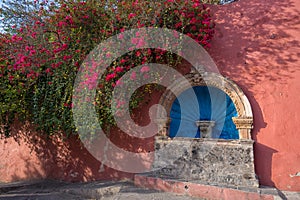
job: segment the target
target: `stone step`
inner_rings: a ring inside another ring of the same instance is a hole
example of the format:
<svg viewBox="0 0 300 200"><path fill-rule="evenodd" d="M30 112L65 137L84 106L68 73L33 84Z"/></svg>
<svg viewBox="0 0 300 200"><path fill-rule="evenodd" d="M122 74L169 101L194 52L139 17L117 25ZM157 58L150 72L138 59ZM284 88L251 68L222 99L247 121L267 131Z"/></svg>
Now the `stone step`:
<svg viewBox="0 0 300 200"><path fill-rule="evenodd" d="M135 175L134 182L136 186L144 188L153 189L160 191L168 192L181 195L215 200L269 200L273 200L288 199L283 194L283 193L274 188L262 188L248 187L250 188L242 187L225 187L210 185L201 184L201 183L193 181L194 182L189 182L173 179L151 176L151 174L138 174L140 175ZM296 199L300 197L299 193L295 193L290 196Z"/></svg>

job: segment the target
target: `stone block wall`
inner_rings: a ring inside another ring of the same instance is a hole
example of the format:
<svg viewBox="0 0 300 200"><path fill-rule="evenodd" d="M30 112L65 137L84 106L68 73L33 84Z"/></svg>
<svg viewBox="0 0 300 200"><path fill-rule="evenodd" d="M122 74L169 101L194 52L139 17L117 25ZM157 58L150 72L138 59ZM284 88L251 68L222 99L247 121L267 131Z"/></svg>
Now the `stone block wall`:
<svg viewBox="0 0 300 200"><path fill-rule="evenodd" d="M177 138L171 139L167 137L157 136L155 143L155 160L153 164L154 175L160 177L164 177L172 179L178 179L186 181L196 181L204 184L224 186L227 187L258 187L258 181L256 177L254 169L253 146L253 141L249 140L242 141L240 140L201 139L187 138Z"/></svg>

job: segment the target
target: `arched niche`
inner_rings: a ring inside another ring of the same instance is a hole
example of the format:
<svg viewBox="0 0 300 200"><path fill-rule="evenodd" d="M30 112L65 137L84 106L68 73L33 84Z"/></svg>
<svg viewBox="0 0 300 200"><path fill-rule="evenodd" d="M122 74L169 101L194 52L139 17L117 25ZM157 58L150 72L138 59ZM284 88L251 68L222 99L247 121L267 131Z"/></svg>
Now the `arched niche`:
<svg viewBox="0 0 300 200"><path fill-rule="evenodd" d="M199 73L194 69L192 68L191 72L185 75L183 79L177 81L172 85L165 91L160 99L159 104L163 106L166 110L158 110L156 121L159 129L158 135L163 136L168 136L168 129L170 122L170 111L173 103L176 98L175 94L179 94L188 89L192 86L210 86L215 87L223 91L230 97L234 104L236 108L238 116L233 118L232 119L238 131L240 140L251 140L251 133L253 122L253 116L251 106L246 96L239 86L232 81L216 73L208 72Z"/></svg>

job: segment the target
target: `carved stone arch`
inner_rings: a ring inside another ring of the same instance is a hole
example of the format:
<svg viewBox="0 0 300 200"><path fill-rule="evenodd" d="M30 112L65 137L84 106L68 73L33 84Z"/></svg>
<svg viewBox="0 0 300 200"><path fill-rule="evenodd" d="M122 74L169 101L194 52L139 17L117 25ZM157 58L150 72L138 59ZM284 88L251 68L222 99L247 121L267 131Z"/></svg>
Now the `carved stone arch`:
<svg viewBox="0 0 300 200"><path fill-rule="evenodd" d="M233 121L237 128L239 133L239 139L251 140L251 132L253 121L253 116L251 106L248 99L244 93L238 85L232 81L227 78L220 75L220 74L209 72L205 72L197 73L196 70L192 69L191 72L185 75L184 78L178 80L174 83L165 91L160 99L159 104L163 106L165 110L162 109L158 110L156 122L157 122L159 130L159 135L168 135L168 129L170 122L170 113L172 105L177 96L192 86L210 86L215 87L223 91L230 97L234 104L236 108L238 116L233 118Z"/></svg>

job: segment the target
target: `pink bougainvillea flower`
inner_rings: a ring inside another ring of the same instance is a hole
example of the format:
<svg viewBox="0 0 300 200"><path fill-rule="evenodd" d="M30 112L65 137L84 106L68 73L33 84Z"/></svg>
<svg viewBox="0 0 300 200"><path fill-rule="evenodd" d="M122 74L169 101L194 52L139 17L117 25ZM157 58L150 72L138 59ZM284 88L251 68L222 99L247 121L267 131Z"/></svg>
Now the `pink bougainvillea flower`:
<svg viewBox="0 0 300 200"><path fill-rule="evenodd" d="M130 77L131 80L135 80L136 78L136 73L137 72L133 71Z"/></svg>
<svg viewBox="0 0 300 200"><path fill-rule="evenodd" d="M192 26L191 29L192 31L196 31L197 29L197 27L196 26Z"/></svg>
<svg viewBox="0 0 300 200"><path fill-rule="evenodd" d="M182 22L179 22L175 24L175 28L178 28L182 26Z"/></svg>
<svg viewBox="0 0 300 200"><path fill-rule="evenodd" d="M173 34L175 38L178 38L179 36L177 31L174 31Z"/></svg>
<svg viewBox="0 0 300 200"><path fill-rule="evenodd" d="M210 21L206 20L203 20L202 23L204 25L210 25Z"/></svg>
<svg viewBox="0 0 300 200"><path fill-rule="evenodd" d="M123 38L124 40L124 35L122 34L120 34L119 33L118 38L122 40Z"/></svg>
<svg viewBox="0 0 300 200"><path fill-rule="evenodd" d="M136 14L132 13L131 12L128 16L128 18L129 20L136 16Z"/></svg>
<svg viewBox="0 0 300 200"><path fill-rule="evenodd" d="M27 76L30 83L39 76L46 76L50 78L45 80L45 84L53 85L65 80L65 73L60 72L75 70L81 70L80 65L83 61L88 53L88 49L92 49L94 44L98 43L103 39L119 33L118 40L124 40L126 35L123 32L128 29L135 28L140 28L146 26L161 27L170 26L169 28L180 32L174 32L174 37L179 38L181 32L187 33L200 44L205 47L209 47L209 42L212 38L214 25L211 18L208 10L203 10L205 8L200 0L181 1L173 0L166 0L154 5L149 9L150 4L146 1L135 0L133 1L114 1L114 5L119 9L104 9L100 6L95 6L82 0L67 3L57 7L54 3L49 7L47 3L43 7L39 13L41 17L49 11L52 13L50 17L41 18L41 22L37 17L29 24L21 27L16 26L15 35L2 39L0 43L6 46L12 45L11 51L4 55L0 51L0 76L5 76L6 80L14 81L18 78L15 74L20 74L22 78ZM87 64L89 70L84 76L85 79L80 89L86 88L93 89L97 87L107 90L106 86L118 86L123 87L125 81L145 79L151 78L151 73L152 69L147 63L156 61L161 62L165 62L173 61L172 56L162 50L148 49L138 50L147 44L146 38L142 32L137 32L131 40L128 49L132 51L113 62L108 71L98 85L98 78L94 73L97 67L101 65L106 60L102 58L98 61L92 61ZM122 74L142 64L138 71L129 71L129 80L119 79ZM107 48L102 53L108 57L112 57L115 53ZM61 108L70 106L69 100L62 102L57 102ZM7 58L10 54L9 63L2 69L3 57ZM107 11L112 11L115 18L111 20ZM110 94L104 93L104 105ZM88 39L93 43L86 43L86 33L89 33ZM47 2L47 0L35 0L36 3L43 2ZM70 86L61 88L68 91ZM52 90L58 90L54 87L48 87ZM1 73L8 69L6 75ZM90 102L92 103L96 100L91 98ZM118 110L122 111L123 106ZM178 44L174 45L176 49ZM46 67L43 70L41 66ZM70 73L71 76L76 73ZM143 97L143 94L137 97ZM47 34L48 30L51 34ZM101 23L104 21L108 23ZM168 47L164 45L163 48Z"/></svg>
<svg viewBox="0 0 300 200"><path fill-rule="evenodd" d="M12 38L12 40L13 42L18 41L22 41L23 39L23 37L18 37L17 35L13 35Z"/></svg>
<svg viewBox="0 0 300 200"><path fill-rule="evenodd" d="M140 48L144 46L145 44L144 38L140 38L138 41L138 42L136 46L138 48Z"/></svg>
<svg viewBox="0 0 300 200"><path fill-rule="evenodd" d="M123 104L124 106L126 102L124 101L118 101L117 104L117 106L115 107L119 108L123 106Z"/></svg>
<svg viewBox="0 0 300 200"><path fill-rule="evenodd" d="M31 37L35 39L37 34L38 33L34 32L31 34Z"/></svg>
<svg viewBox="0 0 300 200"><path fill-rule="evenodd" d="M30 50L30 54L28 55L32 56L36 54L36 50L32 49L34 50Z"/></svg>
<svg viewBox="0 0 300 200"><path fill-rule="evenodd" d="M72 17L70 16L66 16L65 19L71 24L73 24L74 23Z"/></svg>
<svg viewBox="0 0 300 200"><path fill-rule="evenodd" d="M123 72L123 68L119 66L117 68L116 66L115 72Z"/></svg>
<svg viewBox="0 0 300 200"><path fill-rule="evenodd" d="M148 59L147 56L144 56L143 59L144 64Z"/></svg>
<svg viewBox="0 0 300 200"><path fill-rule="evenodd" d="M13 35L12 38L12 40L16 40L17 39L17 35Z"/></svg>
<svg viewBox="0 0 300 200"><path fill-rule="evenodd" d="M136 54L137 57L140 57L141 56L141 52L139 51L137 51Z"/></svg>
<svg viewBox="0 0 300 200"><path fill-rule="evenodd" d="M116 76L116 74L114 73L110 74L109 73L106 77L106 80L107 82L110 81L110 80L115 78Z"/></svg>
<svg viewBox="0 0 300 200"><path fill-rule="evenodd" d="M14 76L9 76L9 81L12 81L14 78Z"/></svg>
<svg viewBox="0 0 300 200"><path fill-rule="evenodd" d="M30 46L26 46L25 49L26 51L30 51L32 48Z"/></svg>
<svg viewBox="0 0 300 200"><path fill-rule="evenodd" d="M51 68L47 68L45 71L46 73L50 73L51 72Z"/></svg>
<svg viewBox="0 0 300 200"><path fill-rule="evenodd" d="M27 58L26 56L22 55L21 54L19 61L20 63L24 63Z"/></svg>
<svg viewBox="0 0 300 200"><path fill-rule="evenodd" d="M137 44L139 40L138 38L132 38L131 41L132 44Z"/></svg>
<svg viewBox="0 0 300 200"><path fill-rule="evenodd" d="M64 55L66 56L63 56L63 60L66 61L68 60L68 56Z"/></svg>
<svg viewBox="0 0 300 200"><path fill-rule="evenodd" d="M190 24L193 24L197 23L197 19L194 17L190 20Z"/></svg>
<svg viewBox="0 0 300 200"><path fill-rule="evenodd" d="M121 80L117 80L116 82L116 86L120 86L124 84L123 83Z"/></svg>
<svg viewBox="0 0 300 200"><path fill-rule="evenodd" d="M106 57L109 58L111 57L111 53L109 51L107 54L106 52Z"/></svg>
<svg viewBox="0 0 300 200"><path fill-rule="evenodd" d="M68 48L68 44L64 43L62 46L62 47L64 50Z"/></svg>
<svg viewBox="0 0 300 200"><path fill-rule="evenodd" d="M146 25L142 23L141 24L140 19L137 24L138 24L138 28L141 28L145 26Z"/></svg>
<svg viewBox="0 0 300 200"><path fill-rule="evenodd" d="M193 8L196 8L200 6L200 3L197 2L193 4Z"/></svg>
<svg viewBox="0 0 300 200"><path fill-rule="evenodd" d="M68 24L65 23L67 22L61 21L59 22L58 23L58 27L62 28L63 27Z"/></svg>
<svg viewBox="0 0 300 200"><path fill-rule="evenodd" d="M149 70L151 69L147 66L143 66L140 71L143 73L151 71Z"/></svg>
<svg viewBox="0 0 300 200"><path fill-rule="evenodd" d="M15 63L13 66L14 71L15 70L18 70L19 69L19 65Z"/></svg>
<svg viewBox="0 0 300 200"><path fill-rule="evenodd" d="M126 59L121 59L120 63L125 63L126 61Z"/></svg>

